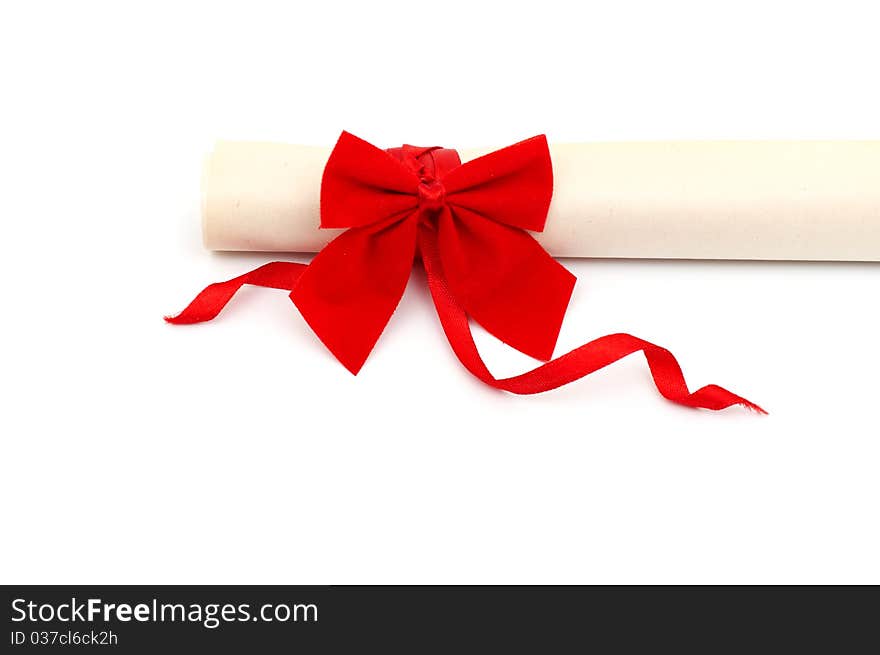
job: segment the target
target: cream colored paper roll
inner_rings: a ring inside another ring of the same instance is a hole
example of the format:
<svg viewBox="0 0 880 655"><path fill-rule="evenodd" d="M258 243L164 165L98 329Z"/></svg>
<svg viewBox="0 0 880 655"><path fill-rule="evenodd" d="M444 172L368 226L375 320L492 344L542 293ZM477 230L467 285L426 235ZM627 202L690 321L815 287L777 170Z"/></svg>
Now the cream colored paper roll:
<svg viewBox="0 0 880 655"><path fill-rule="evenodd" d="M559 144L551 146L555 188L545 231L535 237L554 256L661 258L880 261L880 141L848 142L664 142ZM220 141L205 160L202 203L203 233L206 247L213 250L317 252L340 231L318 229L321 174L331 149L287 144ZM459 150L464 162L493 149Z"/></svg>

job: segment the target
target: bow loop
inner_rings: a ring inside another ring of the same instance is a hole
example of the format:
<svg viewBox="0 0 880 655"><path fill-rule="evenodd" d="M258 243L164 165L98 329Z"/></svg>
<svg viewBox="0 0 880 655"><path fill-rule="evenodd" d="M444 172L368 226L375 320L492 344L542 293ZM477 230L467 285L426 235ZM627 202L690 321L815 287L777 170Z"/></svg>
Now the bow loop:
<svg viewBox="0 0 880 655"><path fill-rule="evenodd" d="M467 209L476 214L513 227L539 232L543 231L552 196L553 182L552 164L545 135L539 135L493 152L468 162L450 172L443 180L450 205Z"/></svg>
<svg viewBox="0 0 880 655"><path fill-rule="evenodd" d="M354 228L376 223L395 216L402 216L418 207L418 188L420 180L416 172L388 153L347 132L343 132L327 161L322 179L320 199L320 228Z"/></svg>

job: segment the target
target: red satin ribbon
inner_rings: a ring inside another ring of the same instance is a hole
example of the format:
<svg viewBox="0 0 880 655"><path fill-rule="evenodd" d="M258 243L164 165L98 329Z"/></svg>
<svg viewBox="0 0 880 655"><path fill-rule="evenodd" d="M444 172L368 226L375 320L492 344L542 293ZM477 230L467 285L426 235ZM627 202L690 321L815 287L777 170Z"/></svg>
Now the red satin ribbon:
<svg viewBox="0 0 880 655"><path fill-rule="evenodd" d="M714 384L689 393L678 363L668 350L624 333L601 337L522 375L498 380L491 374L476 349L468 319L474 319L495 336L524 353L543 360L550 359L576 278L545 252L525 230L542 231L552 195L552 167L545 137L534 137L462 165L455 150L406 146L383 151L344 131L326 164L321 191L321 228L349 228L317 254L310 265L282 262L270 263L234 279L208 286L178 316L165 318L176 325L212 320L243 284L290 290L290 297L319 338L352 373L357 374L399 303L417 253L423 262L429 286L441 323L456 356L473 375L492 387L519 394L539 393L567 384L640 350L644 353L657 388L664 397L682 405L718 410L737 404L765 414L759 406Z"/></svg>

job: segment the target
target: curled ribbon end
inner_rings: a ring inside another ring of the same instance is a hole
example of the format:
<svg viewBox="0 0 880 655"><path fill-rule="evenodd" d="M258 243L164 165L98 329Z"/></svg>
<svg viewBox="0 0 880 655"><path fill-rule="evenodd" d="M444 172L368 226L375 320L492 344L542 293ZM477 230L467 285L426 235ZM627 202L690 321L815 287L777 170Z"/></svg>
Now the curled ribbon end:
<svg viewBox="0 0 880 655"><path fill-rule="evenodd" d="M186 325L209 321L214 316L200 314L190 311L185 310L175 315L167 315L162 318L166 323L174 325Z"/></svg>
<svg viewBox="0 0 880 655"><path fill-rule="evenodd" d="M732 393L723 388L716 385L707 385L690 396L685 404L695 407L700 407L712 410L720 410L738 405L759 415L768 415L768 412L758 405L742 397Z"/></svg>
<svg viewBox="0 0 880 655"><path fill-rule="evenodd" d="M749 401L744 400L743 402L739 403L741 406L760 415L768 415L768 412L758 405Z"/></svg>

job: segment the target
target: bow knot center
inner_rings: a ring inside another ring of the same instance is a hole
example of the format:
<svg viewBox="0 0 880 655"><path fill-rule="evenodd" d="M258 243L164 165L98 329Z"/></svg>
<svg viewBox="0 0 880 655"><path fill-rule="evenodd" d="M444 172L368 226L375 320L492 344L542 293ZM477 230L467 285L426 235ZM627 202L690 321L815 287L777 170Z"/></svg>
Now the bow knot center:
<svg viewBox="0 0 880 655"><path fill-rule="evenodd" d="M421 178L418 188L419 210L425 214L433 215L438 213L444 207L446 199L445 189L442 183L435 178L426 176Z"/></svg>

